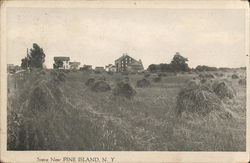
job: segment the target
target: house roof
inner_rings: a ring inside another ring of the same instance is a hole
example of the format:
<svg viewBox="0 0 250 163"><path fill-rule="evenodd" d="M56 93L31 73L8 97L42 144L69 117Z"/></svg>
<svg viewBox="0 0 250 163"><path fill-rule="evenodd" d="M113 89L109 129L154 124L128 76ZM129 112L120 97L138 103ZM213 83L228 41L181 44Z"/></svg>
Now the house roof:
<svg viewBox="0 0 250 163"><path fill-rule="evenodd" d="M69 62L70 65L80 65L80 62Z"/></svg>
<svg viewBox="0 0 250 163"><path fill-rule="evenodd" d="M135 60L135 59L126 54L127 55L124 55L114 61L118 61L123 59L127 57L129 57Z"/></svg>
<svg viewBox="0 0 250 163"><path fill-rule="evenodd" d="M54 57L54 61L69 61L70 59L70 57L57 56L59 57Z"/></svg>

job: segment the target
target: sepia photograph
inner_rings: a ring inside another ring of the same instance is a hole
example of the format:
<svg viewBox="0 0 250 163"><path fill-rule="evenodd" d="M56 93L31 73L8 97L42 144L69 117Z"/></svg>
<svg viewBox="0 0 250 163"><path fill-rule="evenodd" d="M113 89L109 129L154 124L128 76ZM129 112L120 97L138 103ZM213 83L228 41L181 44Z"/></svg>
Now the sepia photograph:
<svg viewBox="0 0 250 163"><path fill-rule="evenodd" d="M137 2L133 2L134 7L16 7L5 7L5 13L4 62L6 81L6 108L0 107L6 111L6 151L123 151L190 152L247 152L247 74L249 58L247 27L248 10L244 8L214 8L210 7L198 8L136 7ZM93 158L88 161L97 162ZM72 158L66 161L73 162ZM44 161L37 158L38 162Z"/></svg>

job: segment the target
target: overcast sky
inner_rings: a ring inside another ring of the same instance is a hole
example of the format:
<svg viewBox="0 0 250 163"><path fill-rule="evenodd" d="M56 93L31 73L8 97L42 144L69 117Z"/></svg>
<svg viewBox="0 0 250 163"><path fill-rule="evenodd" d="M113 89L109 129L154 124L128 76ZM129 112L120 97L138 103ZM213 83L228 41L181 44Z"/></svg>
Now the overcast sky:
<svg viewBox="0 0 250 163"><path fill-rule="evenodd" d="M94 66L104 66L111 63L120 56L125 53L136 59L141 59L146 69L149 64L169 63L176 52L178 52L189 59L188 63L190 67L194 67L198 65L204 65L220 67L240 67L246 65L245 38L245 12L241 9L107 9L97 9L75 8L71 9L47 8L8 8L7 13L7 62L20 65L22 59L26 54L26 48L31 48L33 43L37 43L43 48L46 55L45 65L51 68L53 64L53 56L69 56L71 61L78 61L82 64L90 64Z"/></svg>

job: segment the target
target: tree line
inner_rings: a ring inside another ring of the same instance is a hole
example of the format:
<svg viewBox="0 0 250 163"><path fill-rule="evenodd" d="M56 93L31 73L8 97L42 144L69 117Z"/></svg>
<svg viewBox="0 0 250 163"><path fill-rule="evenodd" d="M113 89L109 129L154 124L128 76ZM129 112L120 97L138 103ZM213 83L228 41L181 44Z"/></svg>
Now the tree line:
<svg viewBox="0 0 250 163"><path fill-rule="evenodd" d="M178 52L177 52L172 59L170 63L152 64L148 66L147 70L150 72L181 72L179 71L186 72L192 70L188 65L187 62L188 62L188 58L184 57ZM22 69L35 68L42 68L44 67L43 64L45 62L45 58L46 56L43 50L38 44L34 43L33 42L33 47L27 52L27 56L22 59L21 62L21 67ZM222 70L223 68L210 67L208 66L203 65L199 65L193 70L200 71L211 71ZM62 66L63 63L59 61L57 62L60 62L55 64L54 63L53 68L57 68L61 66Z"/></svg>

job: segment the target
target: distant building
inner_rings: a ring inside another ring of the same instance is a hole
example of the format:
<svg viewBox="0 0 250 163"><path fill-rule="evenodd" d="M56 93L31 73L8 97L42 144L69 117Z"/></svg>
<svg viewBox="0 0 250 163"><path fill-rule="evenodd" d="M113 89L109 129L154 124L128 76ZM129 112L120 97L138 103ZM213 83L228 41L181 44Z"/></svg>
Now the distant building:
<svg viewBox="0 0 250 163"><path fill-rule="evenodd" d="M92 65L83 65L83 67L80 67L80 70L83 71L92 71Z"/></svg>
<svg viewBox="0 0 250 163"><path fill-rule="evenodd" d="M80 62L69 62L70 68L71 69L78 70L80 65Z"/></svg>
<svg viewBox="0 0 250 163"><path fill-rule="evenodd" d="M95 72L104 72L105 71L104 67L95 67Z"/></svg>
<svg viewBox="0 0 250 163"><path fill-rule="evenodd" d="M110 65L105 66L105 70L108 72L116 72L116 66L112 64L108 64Z"/></svg>
<svg viewBox="0 0 250 163"><path fill-rule="evenodd" d="M119 72L127 71L134 72L139 72L144 70L141 60L138 61L127 55L127 53L124 53L123 56L122 56L116 60L115 59L115 63L116 71Z"/></svg>
<svg viewBox="0 0 250 163"><path fill-rule="evenodd" d="M129 63L128 63L127 67L127 71L132 72L142 72L144 69L143 65L141 60L137 61Z"/></svg>
<svg viewBox="0 0 250 163"><path fill-rule="evenodd" d="M69 63L70 57L64 57L60 56L58 57L54 57L54 61L53 68L56 69L70 69L70 67Z"/></svg>

